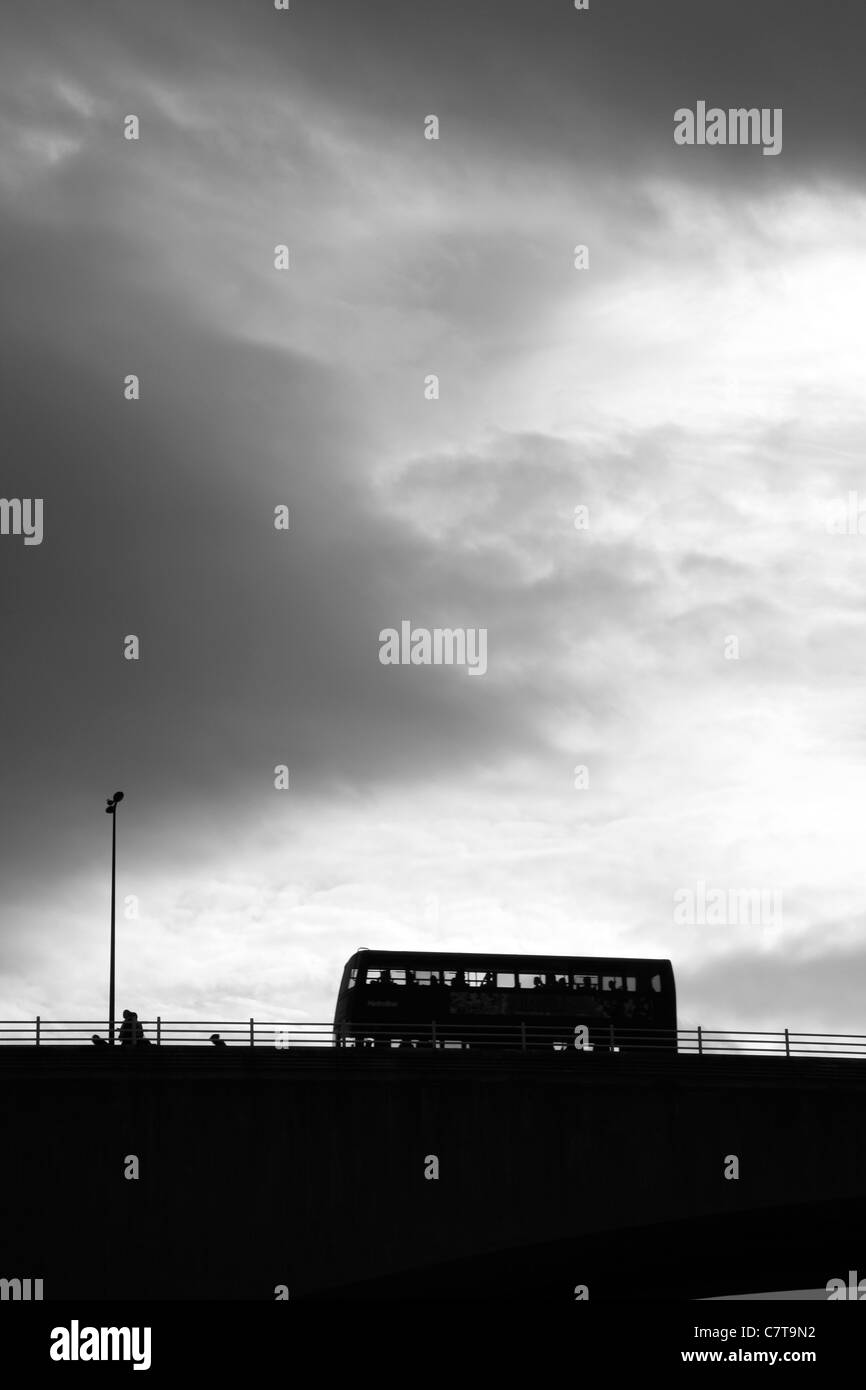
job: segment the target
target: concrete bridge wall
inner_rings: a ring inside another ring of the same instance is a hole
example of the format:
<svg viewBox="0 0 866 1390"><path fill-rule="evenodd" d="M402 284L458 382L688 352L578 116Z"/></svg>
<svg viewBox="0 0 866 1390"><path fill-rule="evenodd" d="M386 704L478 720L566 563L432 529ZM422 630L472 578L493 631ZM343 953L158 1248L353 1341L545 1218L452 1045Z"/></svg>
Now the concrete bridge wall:
<svg viewBox="0 0 866 1390"><path fill-rule="evenodd" d="M291 1296L571 1296L575 1284L590 1283L590 1296L693 1294L748 1291L749 1277L785 1277L821 1282L866 1261L866 1245L859 1234L866 1194L866 1064L825 1060L558 1054L548 1058L309 1050L154 1048L136 1052L30 1047L0 1052L0 1112L5 1118L0 1174L3 1196L0 1277L43 1277L46 1297L273 1298L275 1285L287 1284ZM124 1178L126 1156L138 1157L140 1178ZM724 1178L728 1155L739 1159L739 1179ZM430 1154L438 1157L439 1178L424 1178Z"/></svg>

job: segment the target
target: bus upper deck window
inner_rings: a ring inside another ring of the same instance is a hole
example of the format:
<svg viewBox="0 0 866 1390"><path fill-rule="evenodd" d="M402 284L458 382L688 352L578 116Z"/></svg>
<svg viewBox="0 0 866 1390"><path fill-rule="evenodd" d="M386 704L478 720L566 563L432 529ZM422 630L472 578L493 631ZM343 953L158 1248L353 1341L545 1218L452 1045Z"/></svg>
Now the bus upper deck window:
<svg viewBox="0 0 866 1390"><path fill-rule="evenodd" d="M622 989L623 985L623 981L622 977L607 975L602 978L602 992L609 992Z"/></svg>
<svg viewBox="0 0 866 1390"><path fill-rule="evenodd" d="M350 973L348 984L348 988L352 988L355 987L357 980L358 972L357 968L353 968Z"/></svg>
<svg viewBox="0 0 866 1390"><path fill-rule="evenodd" d="M496 977L494 972L477 969L475 970L466 970L465 976L467 987L483 989L495 988Z"/></svg>
<svg viewBox="0 0 866 1390"><path fill-rule="evenodd" d="M514 988L515 984L515 977L514 973L497 972L495 976L496 983L496 987L500 989L505 988Z"/></svg>
<svg viewBox="0 0 866 1390"><path fill-rule="evenodd" d="M661 993L662 989L660 975L656 974L651 979L651 987L654 992Z"/></svg>
<svg viewBox="0 0 866 1390"><path fill-rule="evenodd" d="M637 989L636 977L626 977L626 988L628 992L635 993Z"/></svg>
<svg viewBox="0 0 866 1390"><path fill-rule="evenodd" d="M599 983L599 977L594 975L575 975L574 980L575 988L579 990L597 990Z"/></svg>
<svg viewBox="0 0 866 1390"><path fill-rule="evenodd" d="M405 985L406 981L406 973L405 969L393 969L390 973L391 978L389 982L393 985Z"/></svg>

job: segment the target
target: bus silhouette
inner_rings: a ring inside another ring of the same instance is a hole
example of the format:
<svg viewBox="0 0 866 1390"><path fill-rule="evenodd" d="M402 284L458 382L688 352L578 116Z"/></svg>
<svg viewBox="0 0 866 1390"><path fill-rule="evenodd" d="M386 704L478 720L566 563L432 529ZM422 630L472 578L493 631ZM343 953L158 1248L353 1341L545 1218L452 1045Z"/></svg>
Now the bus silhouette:
<svg viewBox="0 0 866 1390"><path fill-rule="evenodd" d="M335 1013L337 1040L349 1046L470 1047L545 1050L578 1047L601 1051L639 1048L677 1049L676 997L672 965L668 960L364 950L354 953L344 968Z"/></svg>

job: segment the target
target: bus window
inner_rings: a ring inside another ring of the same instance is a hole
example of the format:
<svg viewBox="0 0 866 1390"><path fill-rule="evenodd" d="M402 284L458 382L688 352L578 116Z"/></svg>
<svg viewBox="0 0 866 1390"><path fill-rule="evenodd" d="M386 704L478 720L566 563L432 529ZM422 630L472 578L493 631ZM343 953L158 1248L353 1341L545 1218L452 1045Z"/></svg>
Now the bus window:
<svg viewBox="0 0 866 1390"><path fill-rule="evenodd" d="M654 993L662 993L661 978L658 974L651 977L651 987Z"/></svg>
<svg viewBox="0 0 866 1390"><path fill-rule="evenodd" d="M628 992L635 993L637 989L636 977L626 977L626 988Z"/></svg>
<svg viewBox="0 0 866 1390"><path fill-rule="evenodd" d="M514 973L509 973L497 972L495 976L496 986L498 989L507 988L514 988L515 984L515 977Z"/></svg>
<svg viewBox="0 0 866 1390"><path fill-rule="evenodd" d="M451 987L455 978L457 972L453 970L442 970L441 975L442 983Z"/></svg>
<svg viewBox="0 0 866 1390"><path fill-rule="evenodd" d="M471 988L476 988L489 989L496 988L496 977L494 972L490 971L485 971L480 970L466 970L465 975L466 985Z"/></svg>
<svg viewBox="0 0 866 1390"><path fill-rule="evenodd" d="M404 986L406 982L406 973L405 969L394 969L390 972L391 976L390 984Z"/></svg>
<svg viewBox="0 0 866 1390"><path fill-rule="evenodd" d="M615 990L621 990L623 986L623 977L607 975L602 977L602 992L609 992Z"/></svg>
<svg viewBox="0 0 866 1390"><path fill-rule="evenodd" d="M431 971L426 969L420 969L415 972L415 984L427 986L431 983Z"/></svg>
<svg viewBox="0 0 866 1390"><path fill-rule="evenodd" d="M372 969L368 968L366 974L366 984L377 985L381 983L381 970L377 968Z"/></svg>
<svg viewBox="0 0 866 1390"><path fill-rule="evenodd" d="M527 989L540 988L543 984L543 976L535 973L521 973L518 977L518 987L521 989Z"/></svg>
<svg viewBox="0 0 866 1390"><path fill-rule="evenodd" d="M358 972L357 968L353 968L350 972L348 987L350 989L356 986Z"/></svg>
<svg viewBox="0 0 866 1390"><path fill-rule="evenodd" d="M599 983L599 977L595 975L575 975L574 980L574 988L579 991L597 991Z"/></svg>

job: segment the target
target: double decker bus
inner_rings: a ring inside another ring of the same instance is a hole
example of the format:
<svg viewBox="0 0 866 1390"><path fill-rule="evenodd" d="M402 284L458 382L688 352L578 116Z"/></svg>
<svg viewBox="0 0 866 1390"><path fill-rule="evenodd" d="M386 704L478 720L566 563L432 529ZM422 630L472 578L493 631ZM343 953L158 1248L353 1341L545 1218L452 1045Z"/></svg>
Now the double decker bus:
<svg viewBox="0 0 866 1390"><path fill-rule="evenodd" d="M518 1046L523 1050L569 1046L582 1026L586 1045L593 1050L626 1047L677 1048L676 997L672 965L668 960L363 950L356 952L345 965L335 1011L335 1031L342 1044L377 1046Z"/></svg>

